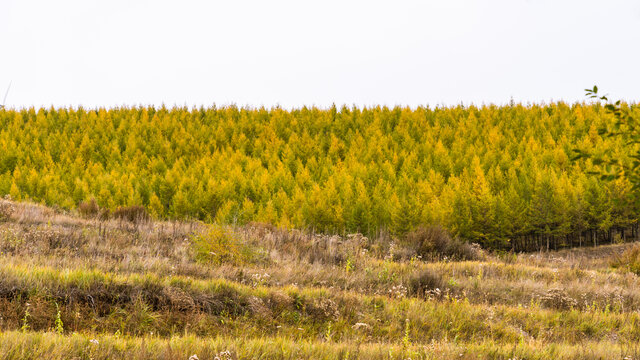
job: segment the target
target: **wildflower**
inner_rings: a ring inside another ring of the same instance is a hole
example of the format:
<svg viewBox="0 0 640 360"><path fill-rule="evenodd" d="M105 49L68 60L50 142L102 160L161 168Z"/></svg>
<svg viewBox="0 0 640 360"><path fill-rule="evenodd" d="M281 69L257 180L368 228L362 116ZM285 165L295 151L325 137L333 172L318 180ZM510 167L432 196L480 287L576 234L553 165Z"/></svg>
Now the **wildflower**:
<svg viewBox="0 0 640 360"><path fill-rule="evenodd" d="M223 351L218 354L214 357L214 360L230 360L232 359L231 352L227 350L228 351ZM193 360L197 360L197 357L196 359Z"/></svg>
<svg viewBox="0 0 640 360"><path fill-rule="evenodd" d="M369 329L372 327L368 324L359 322L355 324L351 327L355 330L362 329L360 328Z"/></svg>
<svg viewBox="0 0 640 360"><path fill-rule="evenodd" d="M89 342L95 345L98 345L99 343L100 342L96 339L93 339L89 340Z"/></svg>
<svg viewBox="0 0 640 360"><path fill-rule="evenodd" d="M401 284L394 286L390 289L388 290L388 294L393 297L398 298L402 298L406 297L408 289L404 286Z"/></svg>

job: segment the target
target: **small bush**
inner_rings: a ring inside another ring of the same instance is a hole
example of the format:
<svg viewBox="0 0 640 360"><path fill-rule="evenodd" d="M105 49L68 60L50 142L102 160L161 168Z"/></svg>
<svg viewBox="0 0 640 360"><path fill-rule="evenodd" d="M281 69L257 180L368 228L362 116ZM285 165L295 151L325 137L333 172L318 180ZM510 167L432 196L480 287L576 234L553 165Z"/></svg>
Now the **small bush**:
<svg viewBox="0 0 640 360"><path fill-rule="evenodd" d="M0 222L4 221L8 221L13 213L15 212L15 206L11 202L3 200L0 200Z"/></svg>
<svg viewBox="0 0 640 360"><path fill-rule="evenodd" d="M229 228L218 225L211 225L206 233L198 235L192 237L192 247L194 254L195 260L201 263L205 263L217 265L226 264L238 265L249 262L255 259L255 255L247 245L233 232Z"/></svg>
<svg viewBox="0 0 640 360"><path fill-rule="evenodd" d="M100 208L97 203L95 199L89 199L91 200L81 202L78 206L78 211L81 216L87 218L92 218L96 217L99 213L100 212Z"/></svg>
<svg viewBox="0 0 640 360"><path fill-rule="evenodd" d="M614 257L610 264L614 268L621 268L636 274L636 275L640 275L640 245L635 245L625 251L620 255Z"/></svg>
<svg viewBox="0 0 640 360"><path fill-rule="evenodd" d="M545 306L549 308L561 310L567 310L573 308L577 306L577 301L568 295L564 289L556 288L552 288L547 291L541 298L541 303Z"/></svg>
<svg viewBox="0 0 640 360"><path fill-rule="evenodd" d="M107 208L101 208L97 215L97 219L98 219L101 221L106 221L112 218L112 214L110 210Z"/></svg>
<svg viewBox="0 0 640 360"><path fill-rule="evenodd" d="M408 286L407 286L409 294L413 296L424 296L426 292L437 289L443 290L445 286L445 283L440 275L431 270L427 269L424 269L412 275L408 282Z"/></svg>
<svg viewBox="0 0 640 360"><path fill-rule="evenodd" d="M138 223L150 221L150 217L146 209L142 206L134 205L135 206L119 207L110 215L115 219L123 220L128 221L132 223Z"/></svg>
<svg viewBox="0 0 640 360"><path fill-rule="evenodd" d="M461 260L472 260L480 258L480 250L476 247L463 241L458 238L453 238L445 229L440 226L432 226L426 227L422 226L407 234L405 241L406 246L414 250L416 254L424 258L432 257L439 258L443 256Z"/></svg>
<svg viewBox="0 0 640 360"><path fill-rule="evenodd" d="M498 259L506 264L514 264L517 262L518 256L513 252L499 251L495 251L495 253L494 253Z"/></svg>

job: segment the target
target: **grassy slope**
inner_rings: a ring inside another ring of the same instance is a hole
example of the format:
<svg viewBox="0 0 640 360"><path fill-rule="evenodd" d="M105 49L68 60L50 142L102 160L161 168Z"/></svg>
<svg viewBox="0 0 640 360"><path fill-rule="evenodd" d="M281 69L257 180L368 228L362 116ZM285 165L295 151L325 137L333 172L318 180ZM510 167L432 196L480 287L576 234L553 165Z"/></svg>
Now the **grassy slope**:
<svg viewBox="0 0 640 360"><path fill-rule="evenodd" d="M188 234L205 231L201 224L169 223L133 224L84 220L32 204L11 204L15 208L0 226L0 329L0 358L185 358L197 353L200 359L211 359L223 351L230 351L231 358L385 358L503 358L588 358L637 357L640 334L640 282L636 275L610 269L609 261L630 245L618 245L545 254L529 254L499 258L487 255L483 261L444 261L394 260L394 246L365 246L361 238L342 239L281 232L258 226L241 228L243 241L260 251L260 259L242 264L214 266L194 262ZM64 331L60 334L55 333L58 308Z"/></svg>

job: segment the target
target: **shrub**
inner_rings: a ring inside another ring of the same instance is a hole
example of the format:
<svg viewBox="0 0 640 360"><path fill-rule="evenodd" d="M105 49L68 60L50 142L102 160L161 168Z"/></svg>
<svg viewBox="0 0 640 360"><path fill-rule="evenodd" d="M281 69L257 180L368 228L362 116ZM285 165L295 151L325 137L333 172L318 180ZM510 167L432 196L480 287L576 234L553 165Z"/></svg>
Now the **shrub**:
<svg viewBox="0 0 640 360"><path fill-rule="evenodd" d="M15 210L15 206L11 202L3 200L0 200L0 222L4 221L8 221Z"/></svg>
<svg viewBox="0 0 640 360"><path fill-rule="evenodd" d="M146 209L142 206L135 205L133 206L119 207L110 215L115 219L123 220L128 221L132 223L138 223L150 221L150 217Z"/></svg>
<svg viewBox="0 0 640 360"><path fill-rule="evenodd" d="M620 255L614 257L610 264L614 268L621 268L636 274L636 275L640 275L640 245L635 245L625 251Z"/></svg>
<svg viewBox="0 0 640 360"><path fill-rule="evenodd" d="M564 289L558 288L552 288L547 291L540 299L542 304L549 308L561 310L567 310L577 306L577 301L568 295Z"/></svg>
<svg viewBox="0 0 640 360"><path fill-rule="evenodd" d="M408 291L410 295L415 296L424 296L426 292L437 289L443 290L445 286L445 282L443 281L442 276L429 269L424 269L419 272L412 274L408 282Z"/></svg>
<svg viewBox="0 0 640 360"><path fill-rule="evenodd" d="M405 241L405 245L415 251L416 254L424 258L433 257L438 258L445 256L461 260L471 260L480 258L480 250L476 247L463 241L458 238L452 238L450 234L445 229L440 226L430 226L428 227L422 226L407 234Z"/></svg>
<svg viewBox="0 0 640 360"><path fill-rule="evenodd" d="M100 212L100 208L94 198L90 199L91 200L81 202L78 206L78 211L82 217L88 218L92 218L97 216Z"/></svg>
<svg viewBox="0 0 640 360"><path fill-rule="evenodd" d="M192 236L192 248L196 262L218 265L228 263L228 264L239 265L250 261L254 259L255 255L247 245L240 239L238 235L231 231L229 228L218 225L211 225L206 233Z"/></svg>
<svg viewBox="0 0 640 360"><path fill-rule="evenodd" d="M112 216L112 215L111 211L107 208L101 208L97 215L97 219L102 220L100 221L105 221L109 220Z"/></svg>

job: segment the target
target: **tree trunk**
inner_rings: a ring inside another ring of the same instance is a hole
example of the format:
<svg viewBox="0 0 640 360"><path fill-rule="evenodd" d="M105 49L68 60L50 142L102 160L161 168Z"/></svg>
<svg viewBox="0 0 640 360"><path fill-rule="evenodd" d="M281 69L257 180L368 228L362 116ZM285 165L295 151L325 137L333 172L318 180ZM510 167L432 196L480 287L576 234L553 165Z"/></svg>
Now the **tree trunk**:
<svg viewBox="0 0 640 360"><path fill-rule="evenodd" d="M582 247L582 234L577 235L579 236L579 247Z"/></svg>
<svg viewBox="0 0 640 360"><path fill-rule="evenodd" d="M549 235L546 235L546 249L548 253L549 250Z"/></svg>

